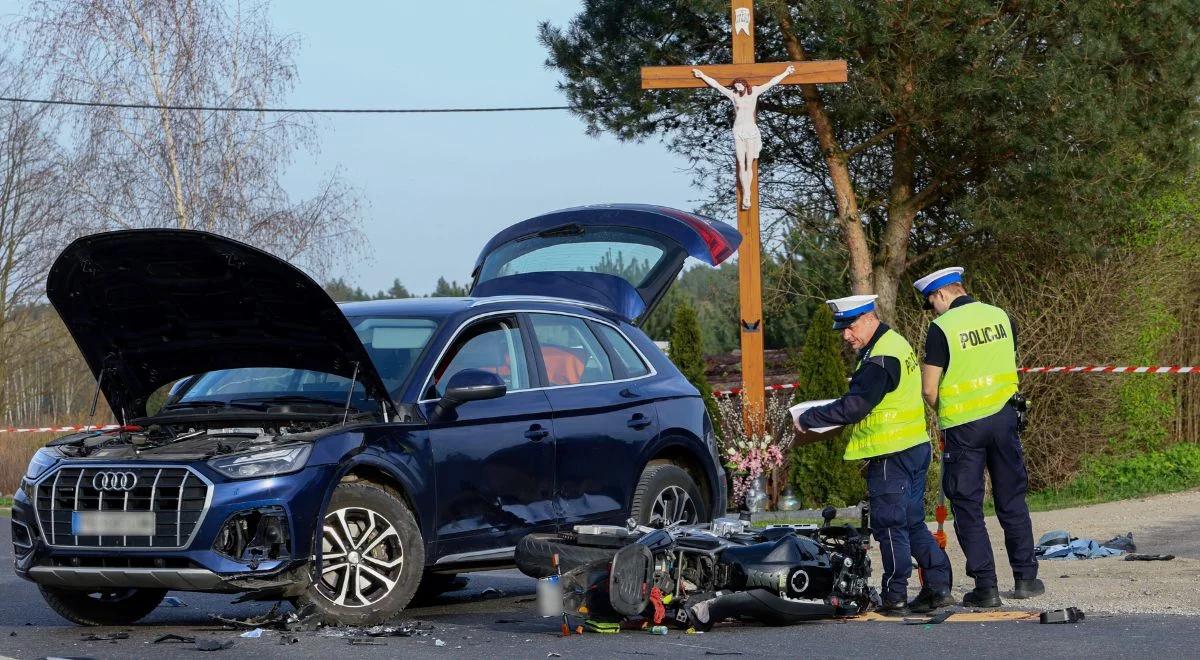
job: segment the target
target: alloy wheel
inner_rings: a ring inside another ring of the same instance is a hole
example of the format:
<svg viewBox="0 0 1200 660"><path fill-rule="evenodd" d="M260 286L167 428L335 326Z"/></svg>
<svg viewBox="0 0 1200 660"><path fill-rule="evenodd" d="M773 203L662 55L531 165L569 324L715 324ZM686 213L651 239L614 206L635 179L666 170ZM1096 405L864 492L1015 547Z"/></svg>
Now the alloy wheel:
<svg viewBox="0 0 1200 660"><path fill-rule="evenodd" d="M404 548L399 534L392 522L377 512L361 507L347 507L330 512L325 516L322 545L323 561L317 585L320 594L336 605L347 607L367 607L386 597L399 583L404 564Z"/></svg>
<svg viewBox="0 0 1200 660"><path fill-rule="evenodd" d="M663 489L656 497L650 511L650 521L659 520L665 525L677 523L692 524L698 522L698 515L695 504L684 488L672 485Z"/></svg>

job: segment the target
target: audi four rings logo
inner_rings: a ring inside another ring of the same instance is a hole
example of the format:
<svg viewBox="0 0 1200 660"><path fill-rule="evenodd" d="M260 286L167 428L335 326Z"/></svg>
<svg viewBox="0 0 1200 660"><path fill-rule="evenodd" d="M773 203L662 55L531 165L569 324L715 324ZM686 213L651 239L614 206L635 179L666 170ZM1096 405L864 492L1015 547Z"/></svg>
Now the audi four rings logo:
<svg viewBox="0 0 1200 660"><path fill-rule="evenodd" d="M131 491L137 484L137 475L132 472L99 472L93 477L92 484L95 489L99 491Z"/></svg>

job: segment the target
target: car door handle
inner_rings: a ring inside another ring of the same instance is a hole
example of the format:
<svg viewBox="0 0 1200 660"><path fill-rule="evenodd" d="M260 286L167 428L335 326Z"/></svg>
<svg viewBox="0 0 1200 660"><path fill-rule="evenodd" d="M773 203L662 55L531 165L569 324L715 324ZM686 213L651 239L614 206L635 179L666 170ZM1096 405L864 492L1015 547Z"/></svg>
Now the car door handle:
<svg viewBox="0 0 1200 660"><path fill-rule="evenodd" d="M652 424L652 421L641 413L635 413L627 422L627 426L636 430L640 430Z"/></svg>
<svg viewBox="0 0 1200 660"><path fill-rule="evenodd" d="M540 441L549 435L550 431L537 424L533 424L524 434L524 436L531 441Z"/></svg>

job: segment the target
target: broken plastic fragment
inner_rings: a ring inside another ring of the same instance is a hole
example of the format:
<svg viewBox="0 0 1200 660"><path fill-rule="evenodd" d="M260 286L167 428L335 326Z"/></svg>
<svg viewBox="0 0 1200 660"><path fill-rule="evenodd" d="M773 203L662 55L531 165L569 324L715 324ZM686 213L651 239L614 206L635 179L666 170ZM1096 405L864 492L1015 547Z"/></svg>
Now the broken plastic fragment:
<svg viewBox="0 0 1200 660"><path fill-rule="evenodd" d="M151 642L155 644L166 642L189 643L196 643L196 638L169 633L161 635L155 639Z"/></svg>
<svg viewBox="0 0 1200 660"><path fill-rule="evenodd" d="M444 647L446 644L443 640L439 639L435 639L435 646L440 647Z"/></svg>
<svg viewBox="0 0 1200 660"><path fill-rule="evenodd" d="M240 637L245 638L260 638L264 632L262 628L255 628L255 629L247 631L241 634Z"/></svg>
<svg viewBox="0 0 1200 660"><path fill-rule="evenodd" d="M186 603L177 597L169 596L163 599L159 607L187 607Z"/></svg>

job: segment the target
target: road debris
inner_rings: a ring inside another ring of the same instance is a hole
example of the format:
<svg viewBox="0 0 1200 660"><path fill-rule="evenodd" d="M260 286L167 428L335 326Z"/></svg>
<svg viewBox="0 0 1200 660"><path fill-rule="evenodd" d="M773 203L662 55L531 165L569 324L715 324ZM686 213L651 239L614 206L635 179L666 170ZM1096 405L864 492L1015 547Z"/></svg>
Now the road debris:
<svg viewBox="0 0 1200 660"><path fill-rule="evenodd" d="M1075 607L1068 607L1068 608L1046 611L1041 613L1039 619L1041 624L1062 624L1082 622L1085 618L1085 615L1083 611Z"/></svg>
<svg viewBox="0 0 1200 660"><path fill-rule="evenodd" d="M1137 550L1131 533L1115 537L1103 543L1094 540L1073 537L1065 530L1056 530L1042 535L1039 539L1034 551L1039 560L1064 560L1093 559L1119 555Z"/></svg>
<svg viewBox="0 0 1200 660"><path fill-rule="evenodd" d="M485 599L489 599L502 598L506 595L504 591L493 587L488 587L480 592L479 597Z"/></svg>
<svg viewBox="0 0 1200 660"><path fill-rule="evenodd" d="M909 625L932 625L941 624L955 614L952 610L945 610L929 617L907 617L903 618L903 623Z"/></svg>
<svg viewBox="0 0 1200 660"><path fill-rule="evenodd" d="M229 649L235 645L234 640L199 639L195 641L197 650L202 651L217 651Z"/></svg>
<svg viewBox="0 0 1200 660"><path fill-rule="evenodd" d="M367 645L376 646L383 646L387 645L385 641L373 638L354 637L349 639L349 644L352 646L363 646Z"/></svg>
<svg viewBox="0 0 1200 660"><path fill-rule="evenodd" d="M280 612L281 601L277 601L267 613L258 616L241 619L223 617L215 614L210 614L211 618L225 626L237 629L253 630L258 628L296 632L315 630L320 623L317 617L312 616L315 612L315 607L310 605L298 610Z"/></svg>
<svg viewBox="0 0 1200 660"><path fill-rule="evenodd" d="M1169 561L1175 559L1175 555L1171 554L1130 554L1125 557L1125 561Z"/></svg>
<svg viewBox="0 0 1200 660"><path fill-rule="evenodd" d="M88 642L101 641L110 641L125 640L129 639L129 634L124 632L117 632L119 633L103 634L84 634L82 637L82 641Z"/></svg>
<svg viewBox="0 0 1200 660"><path fill-rule="evenodd" d="M435 639L435 646L439 647L443 647L447 645L446 644L443 640L439 639Z"/></svg>
<svg viewBox="0 0 1200 660"><path fill-rule="evenodd" d="M328 627L320 629L317 633L321 637L356 638L402 637L429 636L435 627L427 622L413 621L400 625L377 625L366 628L354 627Z"/></svg>
<svg viewBox="0 0 1200 660"><path fill-rule="evenodd" d="M184 607L189 607L184 601L177 597L171 596L166 596L160 604L159 607L173 608Z"/></svg>
<svg viewBox="0 0 1200 660"><path fill-rule="evenodd" d="M245 638L261 638L264 631L262 628L255 628L255 629L247 631L241 634L240 637Z"/></svg>
<svg viewBox="0 0 1200 660"><path fill-rule="evenodd" d="M197 640L193 637L185 636L169 633L161 635L152 641L153 644L166 643L166 642L177 643L182 643L193 644Z"/></svg>

